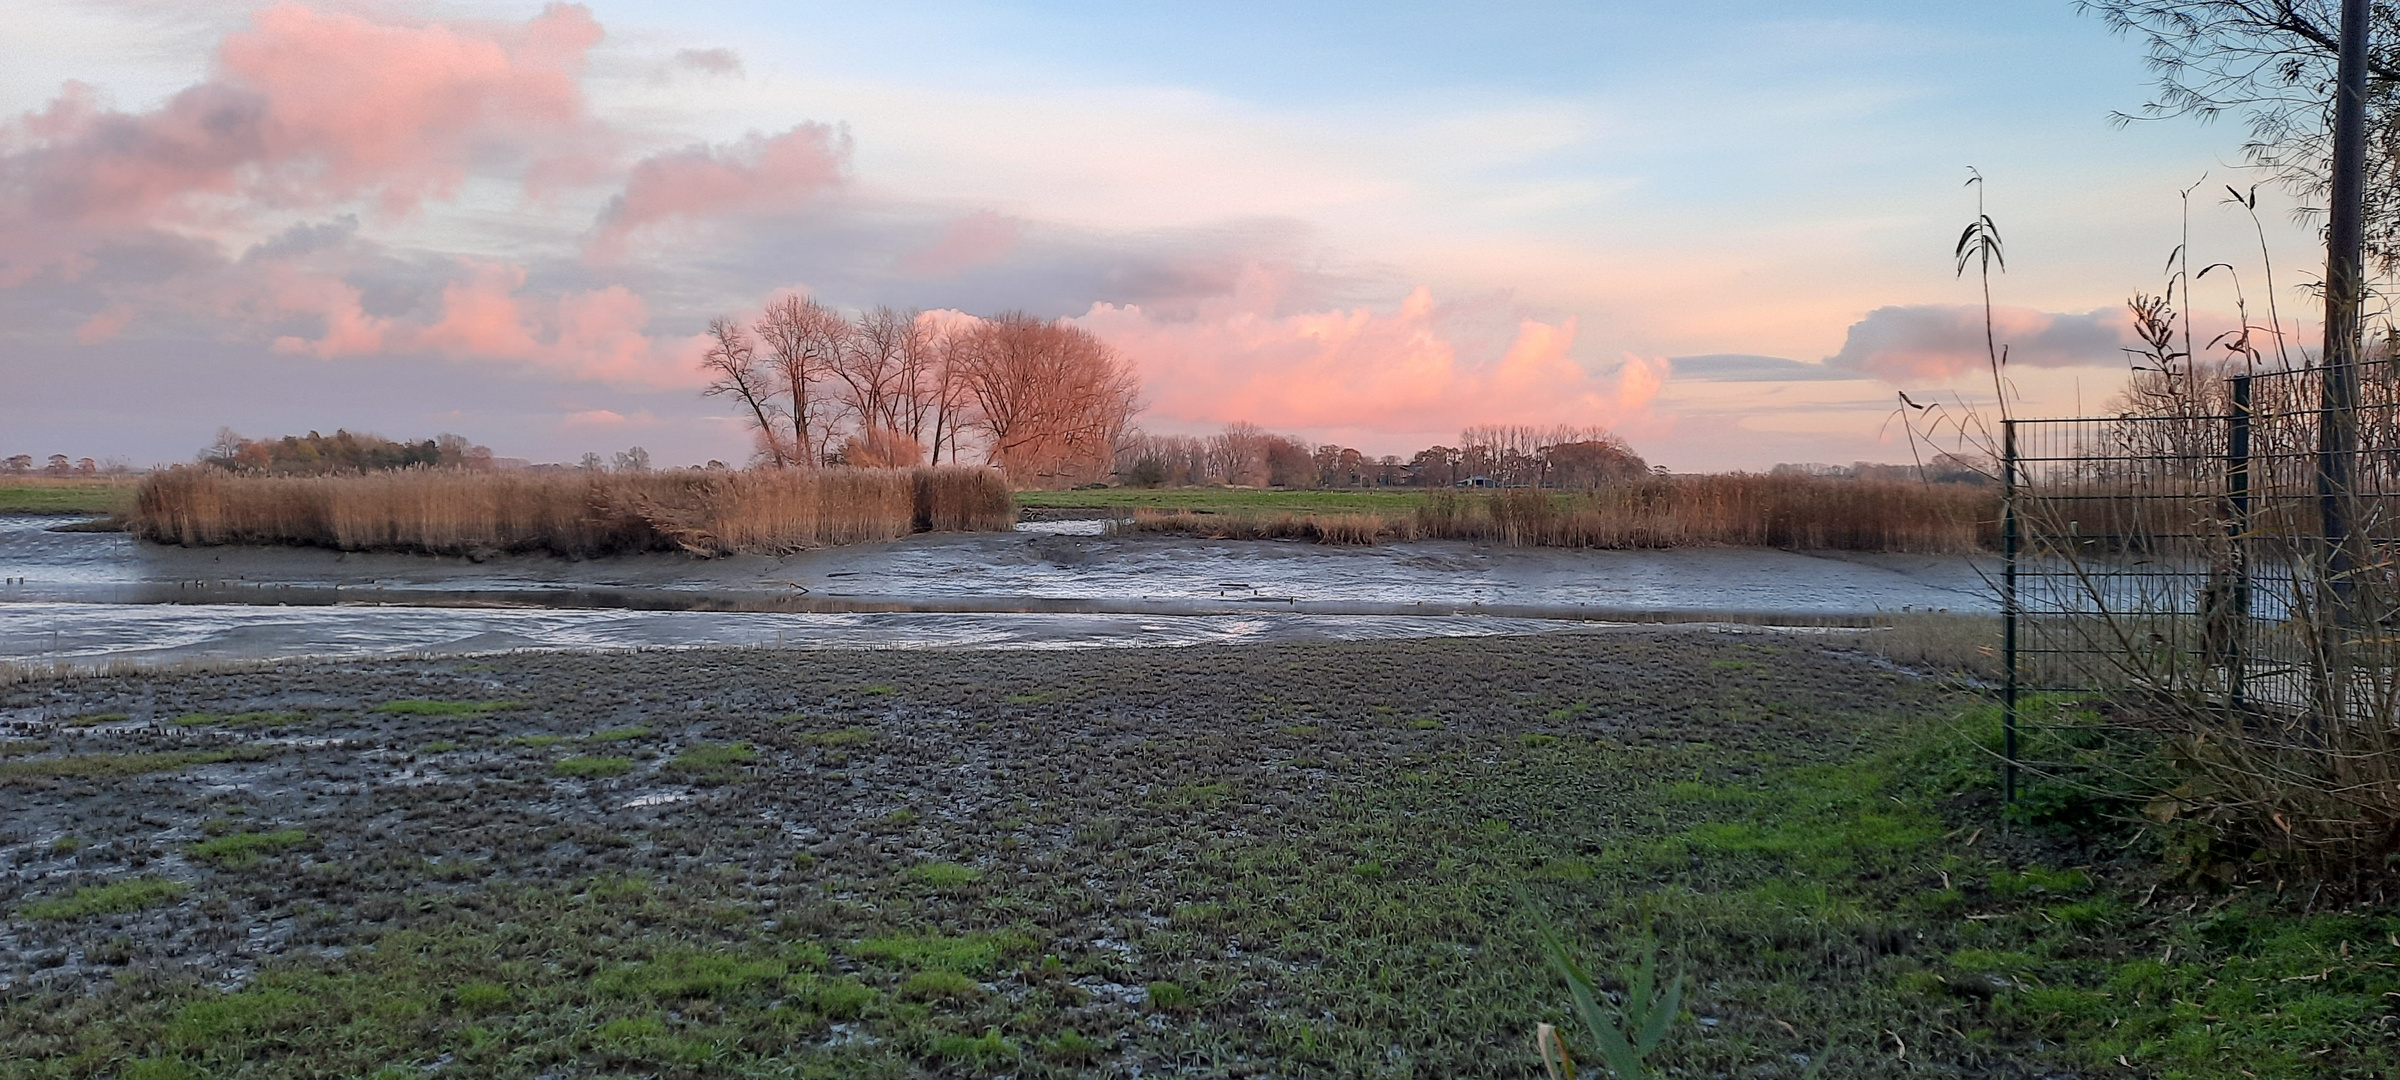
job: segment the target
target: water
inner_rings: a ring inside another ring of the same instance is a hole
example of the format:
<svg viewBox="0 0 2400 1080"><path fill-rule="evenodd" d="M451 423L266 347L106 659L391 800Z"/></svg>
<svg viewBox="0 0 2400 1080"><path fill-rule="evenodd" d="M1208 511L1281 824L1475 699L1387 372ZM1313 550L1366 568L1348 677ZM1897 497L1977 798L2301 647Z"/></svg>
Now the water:
<svg viewBox="0 0 2400 1080"><path fill-rule="evenodd" d="M185 549L141 543L120 534L46 532L59 518L0 517L0 660L154 660L707 645L900 648L1136 646L1541 632L1659 614L1817 619L1909 610L1993 611L1984 568L1963 558L1832 556L1741 549L1612 552L1494 549L1447 541L1341 549L1300 543L1102 535L1099 522L1029 522L1014 534L936 535L773 557L709 559L662 555L580 561L528 556L477 560L274 548Z"/></svg>

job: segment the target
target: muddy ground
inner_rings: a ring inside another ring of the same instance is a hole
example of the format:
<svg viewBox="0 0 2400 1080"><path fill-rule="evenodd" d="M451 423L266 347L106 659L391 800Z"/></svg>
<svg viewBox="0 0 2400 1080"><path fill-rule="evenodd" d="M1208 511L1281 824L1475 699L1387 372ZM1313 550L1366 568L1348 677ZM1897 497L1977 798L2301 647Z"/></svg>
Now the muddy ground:
<svg viewBox="0 0 2400 1080"><path fill-rule="evenodd" d="M1948 821L1888 807L1864 761L1962 706L1943 685L1830 646L1770 634L1652 630L1571 636L1052 653L683 651L294 664L248 672L129 676L20 686L1 696L0 1076L515 1076L920 1075L1533 1076L1532 1024L1565 1019L1564 990L1543 965L1529 913L1546 912L1604 970L1657 941L1691 975L1689 1015L1660 1054L1687 1076L1796 1077L1815 1054L1854 1051L1844 1075L2056 1075L2057 1046L1995 1008L1989 986L1944 992L1939 974L1982 893L1951 889ZM1726 838L1853 797L1875 823L1820 848ZM1798 776L1811 801L1746 803L1740 793Z"/></svg>

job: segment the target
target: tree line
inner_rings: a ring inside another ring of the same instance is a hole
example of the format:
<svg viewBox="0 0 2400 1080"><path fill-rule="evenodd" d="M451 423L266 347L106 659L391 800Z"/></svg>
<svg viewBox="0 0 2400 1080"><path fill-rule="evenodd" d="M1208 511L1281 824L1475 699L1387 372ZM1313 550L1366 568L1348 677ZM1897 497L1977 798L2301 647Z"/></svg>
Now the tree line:
<svg viewBox="0 0 2400 1080"><path fill-rule="evenodd" d="M249 439L230 428L220 428L213 442L198 455L204 465L245 473L308 475L369 472L418 467L481 470L493 467L493 451L458 435L445 433L432 438L413 442L394 441L372 433L355 433L339 429L329 437L313 430L304 435Z"/></svg>
<svg viewBox="0 0 2400 1080"><path fill-rule="evenodd" d="M1597 426L1478 425L1462 429L1457 446L1434 445L1405 458L1395 455L1371 456L1345 446L1309 443L1296 437L1271 433L1251 423L1234 423L1215 435L1201 436L1133 434L1117 451L1115 472L1123 482L1135 486L1228 484L1232 485L1328 488L1401 486L1428 487L1473 486L1588 488L1650 476L1652 469L1621 436Z"/></svg>
<svg viewBox="0 0 2400 1080"><path fill-rule="evenodd" d="M727 397L755 436L755 462L773 467L825 464L895 467L975 460L1001 469L1019 486L1064 486L1105 478L1140 406L1133 368L1116 350L1080 328L1015 312L979 318L879 307L850 316L807 297L785 296L750 323L723 317L710 322L702 367L710 379L705 395Z"/></svg>
<svg viewBox="0 0 2400 1080"><path fill-rule="evenodd" d="M52 454L37 468L35 456L28 454L16 454L0 460L0 475L90 476L122 474L130 470L122 460L112 458L104 463L89 457L73 459L64 454Z"/></svg>

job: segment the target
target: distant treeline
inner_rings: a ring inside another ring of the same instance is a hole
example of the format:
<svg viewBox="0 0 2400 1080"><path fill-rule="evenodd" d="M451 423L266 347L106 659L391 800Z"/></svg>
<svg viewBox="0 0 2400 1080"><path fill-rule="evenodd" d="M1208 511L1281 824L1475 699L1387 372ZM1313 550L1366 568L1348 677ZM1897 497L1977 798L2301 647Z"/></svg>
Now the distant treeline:
<svg viewBox="0 0 2400 1080"><path fill-rule="evenodd" d="M1981 486L1997 484L1998 468L1988 460L1980 461L1954 453L1938 453L1921 464L1880 464L1860 461L1847 466L1814 463L1786 463L1775 465L1770 474L1780 476L1800 475L1820 478L1891 482L1963 484Z"/></svg>
<svg viewBox="0 0 2400 1080"><path fill-rule="evenodd" d="M1208 514L1137 512L1131 530L1235 539L1303 539L1332 544L1371 544L1395 540L1468 540L1512 546L1608 549L1737 546L1940 554L1969 553L1997 546L1998 492L1966 486L1846 480L1789 473L1779 475L1737 474L1656 476L1574 492L1520 489L1485 492L1434 491L1409 509L1327 514Z"/></svg>
<svg viewBox="0 0 2400 1080"><path fill-rule="evenodd" d="M1481 425L1463 429L1457 447L1436 444L1405 458L1394 455L1371 457L1355 449L1266 432L1255 424L1237 423L1212 436L1133 435L1120 445L1114 470L1119 481L1131 486L1227 484L1303 488L1414 487L1501 487L1590 488L1649 477L1653 471L1625 440L1604 428L1588 426Z"/></svg>
<svg viewBox="0 0 2400 1080"><path fill-rule="evenodd" d="M374 472L421 467L437 467L482 470L492 468L494 453L487 447L473 444L461 436L447 433L416 442L395 441L378 435L337 429L330 437L313 430L304 436L250 439L228 428L221 428L215 440L198 457L203 464L243 473L282 475L318 475Z"/></svg>
<svg viewBox="0 0 2400 1080"><path fill-rule="evenodd" d="M32 454L18 454L0 459L0 475L19 476L39 475L57 477L116 475L128 472L129 468L123 460L113 458L103 462L87 457L72 459L62 453L49 455L46 462L38 466Z"/></svg>

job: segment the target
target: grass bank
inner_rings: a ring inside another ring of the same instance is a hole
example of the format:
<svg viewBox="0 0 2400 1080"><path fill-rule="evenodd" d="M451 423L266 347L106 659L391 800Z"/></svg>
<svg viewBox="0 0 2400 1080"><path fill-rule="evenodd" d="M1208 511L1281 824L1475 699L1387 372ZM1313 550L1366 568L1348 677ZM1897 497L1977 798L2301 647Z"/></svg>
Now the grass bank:
<svg viewBox="0 0 2400 1080"><path fill-rule="evenodd" d="M0 514L116 515L129 513L133 508L140 479L131 477L97 479L76 477L0 476Z"/></svg>
<svg viewBox="0 0 2400 1080"><path fill-rule="evenodd" d="M1942 554L1968 553L1995 547L1998 504L1994 493L1973 487L1849 481L1800 476L1724 474L1650 479L1583 492L1516 490L1493 492L1440 491L1345 504L1313 498L1326 493L1295 493L1295 506L1276 508L1265 492L1227 501L1223 508L1135 508L1129 529L1235 539L1291 538L1341 544L1371 544L1386 540L1465 539L1515 546L1623 549L1715 545Z"/></svg>
<svg viewBox="0 0 2400 1080"><path fill-rule="evenodd" d="M283 714L279 727L182 729L195 738L281 740L274 757L118 778L70 774L13 792L11 875L0 879L0 1076L414 1076L433 1063L473 1076L1072 1076L1125 1074L1539 1077L1532 1026L1567 1021L1563 989L1544 966L1528 904L1549 916L1593 967L1617 972L1652 946L1688 978L1687 1007L1655 1057L1678 1076L1793 1077L1830 1046L1829 1076L2381 1077L2397 1066L2384 995L2400 992L2400 918L2389 909L2311 904L2304 890L2191 891L2176 883L2141 833L2078 834L2000 816L1990 785L1991 716L1976 701L1806 640L1675 633L1081 653L532 655L83 680L16 688L0 704L60 718L35 761L153 745L156 716ZM510 707L440 714L379 708L395 701L504 702ZM240 859L195 856L223 837L246 837Z"/></svg>
<svg viewBox="0 0 2400 1080"><path fill-rule="evenodd" d="M223 544L291 544L363 551L403 551L448 554L537 551L577 557L678 549L702 554L781 553L818 546L892 539L917 531L1005 530L1015 517L1006 484L995 471L971 468L754 470L741 472L561 473L408 470L330 477L247 476L187 466L154 475L142 483L131 528L145 539L193 546Z"/></svg>

